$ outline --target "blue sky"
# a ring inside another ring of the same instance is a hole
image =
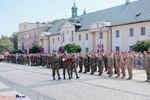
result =
[[[46,22],[54,20],[54,19],[67,18],[71,17],[71,7],[73,6],[74,0],[0,0],[0,13],[1,11],[0,18],[0,37],[1,35],[5,35],[9,36],[14,32],[18,31],[19,23],[26,21],[30,21],[35,22],[37,21],[42,22]],[[83,13],[84,8],[86,9],[87,13],[88,13],[104,9],[119,5],[124,4],[126,0],[76,0],[76,4],[78,8],[78,15],[84,14]],[[130,0],[131,2],[137,0]]]

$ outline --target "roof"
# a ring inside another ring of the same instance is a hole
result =
[[[78,17],[80,20],[81,27],[76,31],[79,31],[88,30],[91,24],[97,21],[106,22],[110,22],[111,25],[109,26],[115,26],[127,24],[137,23],[139,22],[150,21],[150,0],[140,0],[138,1],[132,2],[125,4],[110,8],[86,14],[78,16]],[[59,29],[64,22],[68,20],[62,20],[60,21],[59,21],[51,27],[49,31],[53,34],[58,34]]]

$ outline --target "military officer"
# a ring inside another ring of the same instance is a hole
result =
[[[90,57],[88,53],[86,51],[86,56],[88,60],[87,67],[87,72],[90,72],[90,67],[89,63],[90,61]]]
[[[65,76],[66,68],[68,73],[69,79],[71,79],[70,72],[69,59],[68,61],[69,55],[67,54],[67,50],[65,50],[65,52],[63,56],[62,55],[63,65],[63,74],[65,80],[66,78]]]
[[[77,67],[77,63],[76,62],[78,58],[77,57],[75,54],[75,51],[73,51],[71,56],[70,59],[70,64],[71,62],[70,66],[71,74],[71,78],[73,78],[73,70],[74,70],[76,77],[76,79],[80,78],[78,76],[77,69],[76,65]]]
[[[90,74],[94,74],[95,70],[95,68],[94,68],[96,63],[94,62],[94,58],[92,53],[90,59],[91,72]]]
[[[131,80],[133,76],[132,72],[134,61],[134,59],[132,55],[131,56],[131,52],[130,50],[127,54],[126,61],[127,68],[128,70],[129,78],[127,78]]]
[[[150,58],[149,54],[150,56],[150,51],[147,51],[145,62],[145,67],[146,71],[147,79],[146,81],[150,81]]]
[[[79,73],[82,73],[82,68],[83,70],[82,65],[82,59],[83,59],[81,54],[80,52],[78,59],[79,57]]]
[[[125,73],[126,65],[125,67],[126,58],[123,51],[122,53],[121,51],[121,55],[120,58],[121,56],[120,62],[122,74],[122,77],[120,78],[125,79],[126,77],[126,71]]]
[[[110,73],[109,77],[112,77],[113,75],[113,70],[114,60],[111,53],[109,53],[108,58],[108,72]]]
[[[103,72],[104,62],[103,57],[102,59],[101,53],[98,58],[98,66],[99,72],[98,76],[101,76]]]
[[[120,55],[118,51],[115,57],[115,61],[117,74],[116,78],[120,77]]]
[[[59,67],[59,57],[56,50],[54,52],[52,64],[52,72],[53,80],[55,80],[55,71],[57,71],[58,79],[58,80],[62,79],[60,78]]]
[[[88,59],[86,55],[84,53],[82,60],[82,64],[83,64],[85,69],[84,73],[87,73],[88,69]]]

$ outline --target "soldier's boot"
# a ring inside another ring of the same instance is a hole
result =
[[[80,76],[79,78],[77,74],[76,76],[76,79],[80,78]]]
[[[69,79],[70,81],[71,77],[69,74]]]
[[[98,73],[98,76],[102,76],[101,72],[99,75]]]
[[[53,80],[55,80],[55,76],[53,76]]]
[[[58,80],[60,80],[61,79],[59,74],[58,76]]]
[[[65,76],[64,74],[64,79],[66,79]]]

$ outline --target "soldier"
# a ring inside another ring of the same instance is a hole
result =
[[[128,80],[129,78],[131,80],[133,76],[132,71],[134,60],[134,59],[131,54],[131,51],[129,51],[126,58],[126,63],[128,71],[129,76]]]
[[[122,74],[122,77],[120,78],[125,79],[126,77],[126,71],[125,73],[126,65],[125,67],[126,58],[124,54],[124,52],[122,52],[120,58],[121,56],[120,62]]]
[[[94,68],[95,66],[94,58],[93,55],[91,55],[90,60],[91,72],[90,74],[94,74],[95,70]]]
[[[103,57],[102,59],[101,53],[98,58],[98,64],[99,72],[98,76],[101,76],[103,72],[104,62]]]
[[[116,66],[117,74],[116,78],[120,77],[120,55],[118,51],[115,57],[115,62]]]
[[[76,68],[77,64],[76,62],[78,58],[77,57],[75,54],[75,50],[74,52],[73,50],[72,55],[70,55],[70,66],[71,74],[71,78],[73,78],[73,70],[74,70],[76,77],[77,80],[79,77],[78,78],[77,67]]]
[[[27,55],[27,64],[30,65],[30,55]]]
[[[85,69],[84,73],[87,73],[88,69],[88,59],[86,55],[84,55],[82,59],[82,64],[83,64]]]
[[[90,61],[90,57],[88,53],[86,51],[86,56],[88,60],[87,67],[87,72],[90,72],[90,67],[89,63]]]
[[[57,53],[57,51],[54,51],[53,59],[52,64],[52,72],[53,80],[55,80],[55,71],[57,71],[58,79],[58,80],[62,79],[60,78],[59,69],[59,57]]]
[[[95,62],[94,67],[94,72],[98,71],[97,70],[97,61],[98,57],[96,53],[94,55],[94,64]]]
[[[108,58],[108,72],[110,73],[109,77],[112,77],[113,75],[113,70],[114,60],[111,53],[109,53]]]
[[[62,55],[63,65],[63,73],[64,79],[66,79],[65,76],[66,68],[68,73],[69,79],[71,79],[70,72],[69,60],[68,62],[69,55],[67,54],[67,50],[65,50],[65,52],[63,56]]]
[[[116,64],[115,63],[115,56],[116,54],[113,50],[113,54],[114,64],[114,68],[115,70],[114,74],[117,74]]]
[[[145,62],[145,67],[146,71],[147,79],[146,81],[150,81],[150,58],[149,54],[150,56],[150,51],[147,51]]]
[[[79,57],[79,73],[82,73],[82,56],[80,52]]]

